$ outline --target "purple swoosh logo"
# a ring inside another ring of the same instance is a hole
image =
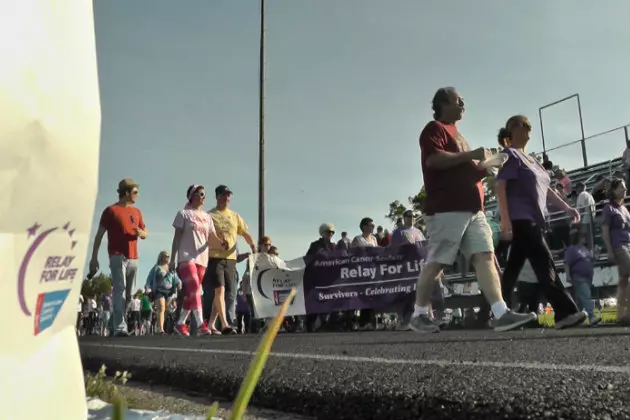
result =
[[[18,275],[18,298],[21,309],[27,316],[31,316],[31,312],[28,308],[25,297],[25,280],[27,268],[32,257],[37,249],[49,234],[58,229],[58,227],[55,227],[41,233],[34,241],[27,251],[21,264]]]

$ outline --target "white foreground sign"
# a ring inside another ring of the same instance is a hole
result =
[[[78,419],[85,419],[87,415],[82,368],[74,326],[97,190],[100,128],[100,111],[92,2],[77,0],[0,0],[0,162],[0,279],[0,317],[4,325],[0,349],[0,419]]]

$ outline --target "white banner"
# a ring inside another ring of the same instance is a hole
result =
[[[267,254],[256,254],[249,257],[250,277],[250,284],[254,305],[254,318],[273,318],[291,291],[292,287],[296,289],[296,294],[285,315],[290,316],[302,315],[306,313],[303,280],[305,264],[303,258],[296,259],[289,261],[284,261],[277,257]]]
[[[85,419],[87,414],[82,370],[75,330],[78,297],[81,286],[98,185],[100,111],[92,2],[79,0],[0,0],[0,162],[0,252],[2,256],[0,294],[3,298],[0,310],[3,327],[0,351],[0,419],[32,420],[61,419]]]

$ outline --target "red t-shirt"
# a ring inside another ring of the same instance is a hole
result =
[[[430,215],[447,212],[468,212],[475,213],[483,210],[484,192],[481,181],[485,176],[485,172],[478,169],[476,165],[471,162],[464,163],[447,169],[429,169],[426,165],[427,158],[438,151],[444,151],[453,153],[462,152],[470,150],[468,143],[459,133],[454,124],[447,124],[437,121],[431,121],[425,127],[420,136],[421,159],[424,182],[426,191],[425,214]]]
[[[100,225],[107,231],[108,245],[108,252],[110,256],[115,255],[122,255],[129,259],[138,259],[138,238],[135,232],[136,226],[143,230],[145,226],[142,215],[139,209],[130,206],[126,207],[118,204],[113,204],[105,209],[102,214],[100,221]]]

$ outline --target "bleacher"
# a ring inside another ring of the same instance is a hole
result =
[[[598,163],[570,171],[571,172],[566,172],[574,186],[581,182],[584,182],[589,190],[593,187],[597,176],[602,175],[609,177],[615,172],[623,170],[623,163],[622,158],[618,158]]]

